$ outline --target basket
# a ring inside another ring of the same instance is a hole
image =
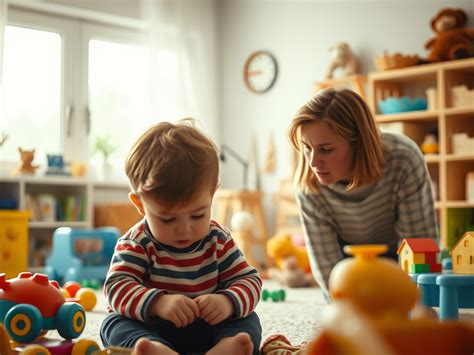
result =
[[[391,55],[384,53],[384,54],[375,58],[375,62],[377,69],[382,71],[385,70],[400,68],[412,66],[416,65],[420,58],[416,55],[405,55],[398,53]]]

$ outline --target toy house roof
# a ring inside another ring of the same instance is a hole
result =
[[[474,239],[474,231],[470,231],[466,232],[461,236],[450,250],[449,253],[450,256],[454,250],[461,242],[463,240],[468,237],[470,237]]]
[[[430,238],[405,238],[400,245],[396,253],[399,254],[403,248],[405,244],[408,245],[411,250],[416,253],[425,252],[433,252],[437,253],[441,251],[440,250],[434,239]]]

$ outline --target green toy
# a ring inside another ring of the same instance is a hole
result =
[[[266,289],[263,289],[262,294],[262,299],[263,301],[267,301],[270,297],[273,302],[281,302],[285,301],[286,295],[286,294],[285,290],[281,289],[273,291],[270,291]]]

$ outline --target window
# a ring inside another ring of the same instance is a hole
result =
[[[469,247],[469,240],[465,239],[467,240],[464,240],[464,247],[467,247],[465,248]]]
[[[78,161],[100,165],[100,156],[94,153],[93,145],[97,137],[108,137],[117,149],[110,159],[115,171],[122,171],[124,158],[133,140],[152,122],[147,113],[147,88],[149,84],[147,57],[139,30],[90,23],[86,21],[43,14],[17,9],[9,9],[4,46],[4,72],[6,99],[6,117],[1,119],[0,129],[8,133],[11,137],[2,149],[2,159],[14,162],[19,160],[18,147],[37,150],[34,163],[46,167],[46,153],[63,154],[66,161]]]
[[[462,265],[462,255],[457,255],[457,257],[456,261],[457,265]]]

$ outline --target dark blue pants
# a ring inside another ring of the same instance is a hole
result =
[[[216,325],[211,325],[201,319],[197,319],[187,327],[181,328],[176,328],[172,322],[158,318],[155,318],[145,323],[125,317],[119,315],[115,313],[108,314],[101,325],[100,334],[102,342],[105,347],[112,345],[133,348],[136,342],[143,337],[163,343],[178,353],[197,352],[206,352],[215,345],[222,339],[226,337],[231,337],[242,332],[248,333],[252,341],[254,349],[253,353],[258,354],[261,341],[261,335],[262,331],[259,319],[255,312],[245,318],[235,319],[230,319],[222,322]]]

